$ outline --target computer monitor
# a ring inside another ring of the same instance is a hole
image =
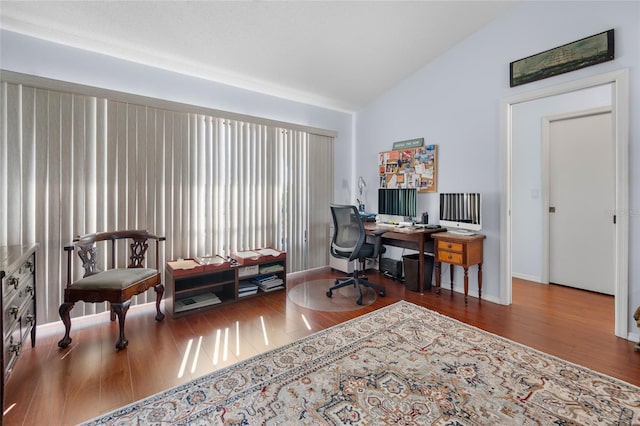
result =
[[[417,191],[415,188],[401,189],[388,189],[380,188],[378,195],[378,214],[382,215],[397,216],[401,216],[410,220],[416,216],[417,208]]]
[[[447,228],[451,232],[472,234],[476,231],[480,231],[482,227],[481,216],[481,194],[477,193],[440,193],[440,209],[439,222],[440,226]]]

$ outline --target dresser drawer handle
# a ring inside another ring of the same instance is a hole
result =
[[[16,291],[19,285],[19,278],[13,277],[12,277],[8,279],[8,285],[11,286],[13,286]]]
[[[22,344],[19,342],[17,343],[12,343],[9,348],[10,352],[14,352],[17,357],[20,353]]]
[[[11,315],[15,318],[13,319],[17,319],[17,315],[19,311],[19,307],[18,307],[14,305],[14,306],[9,307],[8,310],[9,315]]]
[[[34,266],[33,262],[29,261],[26,261],[24,265],[32,274],[34,271]]]
[[[25,316],[25,321],[28,326],[32,326],[35,325],[35,316],[31,314]]]
[[[34,287],[31,285],[27,285],[24,290],[32,296],[34,295]]]

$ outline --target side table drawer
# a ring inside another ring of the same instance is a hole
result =
[[[463,264],[463,257],[461,253],[456,253],[445,251],[440,251],[439,249],[438,254],[438,261],[439,261],[452,264],[456,264],[460,265]]]
[[[464,248],[463,244],[446,241],[443,241],[439,240],[438,243],[438,250],[445,250],[457,252],[462,253]]]

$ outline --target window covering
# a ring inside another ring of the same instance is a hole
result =
[[[3,82],[0,87],[0,239],[0,245],[39,242],[37,300],[39,323],[58,321],[58,311],[66,281],[66,254],[62,249],[74,236],[92,232],[130,228],[145,229],[167,238],[160,256],[166,260],[197,255],[218,254],[227,256],[238,250],[271,247],[288,251],[287,272],[327,265],[328,261],[329,225],[328,208],[332,191],[333,138],[307,132],[296,126],[289,128],[186,111],[175,111],[128,102]],[[78,303],[71,314],[77,316],[106,311],[107,305]],[[133,304],[156,300],[154,292],[135,297]],[[126,263],[127,249],[122,244],[118,249],[118,259]],[[75,279],[81,276],[80,263],[73,259],[77,266]]]

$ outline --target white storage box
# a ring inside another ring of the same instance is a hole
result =
[[[239,278],[255,275],[259,274],[259,265],[253,265],[249,266],[241,267],[238,270],[238,274]]]

